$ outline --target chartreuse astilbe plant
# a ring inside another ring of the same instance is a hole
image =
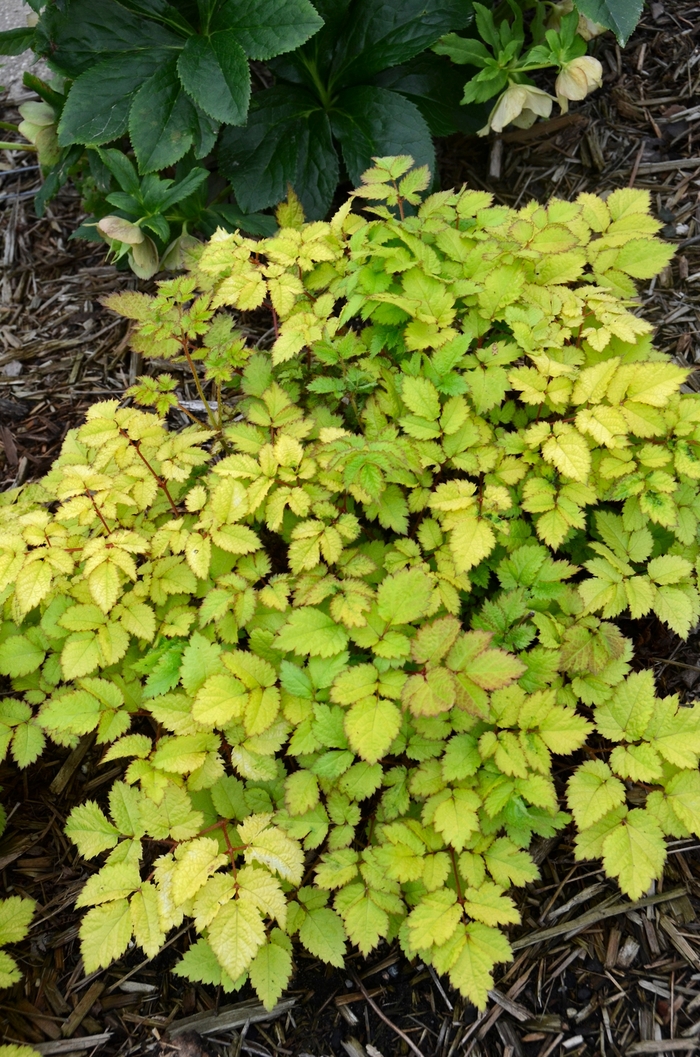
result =
[[[134,346],[149,356],[190,361],[209,420],[172,432],[163,417],[178,401],[172,377],[143,378],[130,394],[150,411],[108,402],[93,407],[43,482],[2,496],[0,672],[8,679],[2,719],[17,764],[31,765],[47,736],[66,747],[93,731],[105,763],[124,762],[105,806],[90,800],[73,809],[66,831],[86,858],[105,858],[82,892],[82,950],[87,973],[121,955],[133,938],[150,957],[186,917],[199,935],[175,970],[186,977],[236,990],[248,978],[266,1005],[274,1004],[293,973],[293,940],[330,964],[341,965],[349,942],[366,954],[386,939],[433,966],[470,1000],[483,1007],[495,965],[512,957],[503,927],[520,920],[512,892],[539,873],[528,850],[534,835],[550,836],[574,817],[577,858],[602,858],[606,872],[634,899],[662,872],[666,838],[700,834],[700,709],[657,698],[651,673],[630,673],[632,647],[609,618],[654,613],[682,636],[697,622],[700,401],[680,390],[688,374],[651,346],[650,326],[631,311],[636,279],[649,278],[669,261],[645,192],[630,189],[510,210],[480,191],[441,192],[421,200],[430,175],[397,158],[377,160],[357,195],[384,202],[361,217],[347,204],[328,222],[305,223],[293,198],[279,210],[280,233],[258,242],[220,231],[201,251],[191,273],[163,284],[155,297],[130,293],[111,298],[111,307],[136,320]],[[250,351],[231,316],[267,306],[275,336],[271,351]],[[554,784],[552,756],[575,754],[567,790]]]

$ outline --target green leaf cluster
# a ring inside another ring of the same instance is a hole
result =
[[[374,155],[409,154],[434,168],[433,136],[477,129],[484,115],[460,107],[462,72],[429,50],[444,33],[465,28],[473,16],[471,0],[384,0],[380,6],[367,0],[200,0],[103,0],[97,20],[90,0],[64,0],[57,4],[38,4],[36,27],[0,33],[0,53],[14,54],[30,48],[47,62],[54,76],[48,83],[28,73],[24,81],[44,102],[29,104],[20,132],[36,146],[47,179],[37,199],[38,214],[70,177],[80,187],[89,217],[78,229],[79,237],[107,241],[116,260],[124,258],[139,277],[148,279],[159,270],[179,270],[198,237],[209,236],[219,227],[267,236],[275,229],[274,217],[259,211],[275,206],[293,186],[309,217],[326,216],[340,179],[358,181]],[[251,91],[251,62],[263,90]]]
[[[269,236],[275,228],[268,211],[293,188],[311,220],[326,217],[339,182],[348,177],[356,186],[374,156],[409,155],[435,169],[433,137],[478,130],[487,118],[486,101],[503,92],[480,134],[513,121],[525,127],[551,110],[553,97],[534,86],[529,74],[547,67],[559,72],[554,91],[562,109],[600,84],[601,63],[585,55],[588,36],[610,27],[624,44],[639,16],[642,0],[584,0],[568,13],[540,0],[499,5],[497,12],[467,0],[315,0],[119,0],[103,0],[97,22],[89,0],[67,0],[51,5],[36,0],[37,25],[0,33],[0,53],[18,54],[29,47],[47,62],[54,76],[48,83],[27,72],[24,83],[43,100],[23,105],[19,133],[29,139],[47,178],[35,201],[38,214],[69,178],[81,189],[88,218],[78,228],[79,237],[107,242],[114,260],[124,259],[140,278],[183,267],[199,238],[211,236],[218,227]],[[522,8],[532,9],[527,44]],[[250,62],[263,88],[252,92]],[[474,71],[465,88],[460,66]]]
[[[643,9],[643,0],[576,0],[576,6],[580,13],[589,19],[613,31],[621,45],[625,45],[636,27],[641,17]]]
[[[603,68],[598,58],[586,55],[588,41],[608,29],[614,30],[620,44],[625,45],[642,13],[642,0],[580,0],[576,3],[548,4],[535,0],[525,3],[509,0],[491,10],[492,5],[474,4],[476,34],[447,33],[433,48],[434,52],[475,71],[465,85],[462,103],[469,105],[484,103],[501,93],[480,135],[486,135],[492,127],[498,133],[509,123],[528,129],[539,116],[549,117],[554,98],[535,84],[530,75],[535,71],[550,68],[558,72],[554,86],[555,96],[564,114],[571,100],[580,100],[602,85]],[[534,8],[526,28],[522,12]]]
[[[269,1007],[292,977],[295,940],[312,955],[339,966],[350,943],[364,954],[394,938],[483,1007],[496,965],[512,956],[504,929],[520,919],[510,891],[537,878],[529,845],[569,823],[552,778],[553,757],[590,749],[566,790],[580,858],[597,856],[627,894],[638,896],[663,867],[666,837],[699,833],[699,710],[656,698],[650,673],[630,673],[631,645],[609,618],[653,611],[682,635],[697,621],[700,401],[681,389],[687,373],[651,347],[650,326],[633,311],[634,279],[647,278],[669,261],[645,192],[630,189],[511,210],[467,189],[423,197],[430,174],[399,157],[377,159],[357,194],[328,222],[305,223],[294,197],[280,208],[280,232],[259,242],[220,230],[198,254],[189,275],[163,284],[154,297],[126,292],[110,304],[135,321],[134,346],[147,357],[190,362],[210,417],[175,432],[164,416],[179,400],[171,377],[142,378],[130,394],[154,412],[109,401],[92,407],[43,482],[0,496],[0,674],[7,679],[0,735],[20,766],[31,765],[46,737],[69,747],[93,731],[105,764],[124,763],[105,805],[89,801],[74,808],[66,831],[83,856],[101,860],[77,901],[86,911],[80,939],[87,973],[123,954],[132,939],[151,957],[186,917],[199,935],[176,971],[232,991],[248,980]],[[251,350],[231,322],[251,311],[270,313],[271,349]],[[363,215],[351,209],[366,197],[379,203]]]
[[[700,830],[700,707],[680,707],[677,696],[660,699],[655,696],[653,673],[647,671],[630,674],[616,686],[605,702],[595,707],[594,720],[598,732],[615,746],[605,759],[594,758],[582,764],[568,782],[567,799],[579,831],[576,841],[576,859],[602,858],[607,875],[618,878],[622,889],[633,898],[639,898],[659,874],[666,857],[664,837],[687,837]],[[629,806],[627,802],[639,805],[641,799],[634,794],[644,789],[644,806]]]
[[[276,83],[253,96],[247,125],[240,127],[227,126],[222,135],[219,159],[222,172],[230,179],[239,203],[248,212],[273,206],[285,196],[288,185],[294,187],[309,218],[323,218],[328,212],[342,171],[356,186],[375,155],[411,154],[418,165],[427,164],[434,170],[435,157],[431,134],[444,135],[459,129],[473,133],[481,120],[480,110],[459,111],[461,72],[428,50],[446,31],[463,29],[474,17],[470,0],[384,0],[380,6],[372,0],[323,0],[316,5],[325,22],[323,29],[297,50],[271,63]]]
[[[250,99],[249,60],[265,60],[300,46],[322,26],[321,18],[308,0],[277,0],[273,3],[227,0],[192,5],[187,3],[103,1],[98,21],[88,0],[70,0],[62,5],[47,5],[41,12],[35,33],[34,50],[48,58],[53,69],[72,81],[57,129],[61,146],[106,144],[128,133],[142,173],[159,171],[179,161],[190,149],[200,159],[210,152],[221,123],[240,124],[245,121]]]

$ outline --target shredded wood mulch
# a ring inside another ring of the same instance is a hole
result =
[[[515,893],[523,924],[509,930],[516,960],[501,969],[485,1013],[478,1012],[421,963],[408,964],[396,945],[385,945],[366,961],[352,954],[341,972],[298,952],[292,987],[272,1015],[263,1011],[249,989],[234,997],[182,980],[171,972],[191,938],[186,927],[175,934],[155,960],[146,962],[136,948],[108,969],[85,977],[79,951],[76,897],[90,871],[62,831],[71,807],[88,798],[101,799],[122,770],[120,762],[102,768],[89,736],[72,753],[49,751],[27,775],[0,765],[0,786],[11,821],[0,843],[0,894],[23,894],[37,900],[37,913],[28,941],[14,949],[24,974],[22,983],[0,994],[0,1034],[5,1042],[26,1042],[43,1054],[154,1055],[161,1057],[278,1057],[369,1057],[420,1054],[426,1057],[542,1057],[694,1053],[700,1044],[700,841],[671,841],[664,878],[636,905],[623,898],[596,863],[575,863],[570,830],[535,847],[542,879]],[[666,237],[679,246],[671,266],[642,290],[640,310],[657,326],[657,345],[691,367],[700,362],[700,120],[700,4],[681,0],[651,1],[638,30],[623,53],[608,36],[596,45],[606,71],[604,88],[571,113],[491,141],[453,137],[440,148],[443,183],[486,187],[507,204],[627,186],[649,188]],[[100,246],[68,241],[81,210],[76,192],[66,189],[39,221],[31,208],[39,174],[21,155],[0,155],[0,490],[42,476],[55,457],[67,429],[79,423],[91,402],[121,394],[143,368],[128,348],[127,325],[99,305],[104,293],[139,285],[133,277],[107,266]],[[700,633],[683,642],[652,619],[622,624],[635,643],[637,666],[654,668],[660,693],[679,693],[686,703],[700,695]]]
[[[96,244],[68,240],[80,214],[80,201],[75,191],[65,191],[40,220],[34,215],[32,200],[38,174],[32,167],[2,168],[4,152],[0,154],[0,228],[3,240],[0,261],[0,490],[43,476],[59,451],[67,429],[80,422],[86,409],[97,400],[121,395],[130,381],[130,355],[127,349],[127,326],[124,320],[103,308],[98,301],[104,294],[136,284],[134,278],[106,264],[104,250]]]

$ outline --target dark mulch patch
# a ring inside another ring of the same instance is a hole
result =
[[[80,919],[72,905],[89,871],[61,830],[71,806],[88,798],[102,799],[121,767],[99,767],[99,754],[87,740],[72,754],[54,748],[27,776],[0,766],[3,801],[12,817],[0,847],[1,891],[30,895],[39,904],[29,940],[17,952],[25,978],[0,996],[0,1027],[6,1041],[30,1042],[43,1053],[162,1054],[197,1057],[203,1054],[385,1057],[419,1051],[426,1057],[550,1057],[693,1052],[700,1042],[700,841],[673,841],[663,879],[641,905],[631,906],[593,863],[574,863],[570,831],[536,847],[542,880],[515,893],[524,923],[510,930],[516,961],[502,969],[486,1013],[480,1014],[420,964],[409,965],[395,946],[384,946],[367,962],[353,954],[340,972],[299,954],[293,986],[275,1018],[260,1016],[249,989],[234,998],[182,980],[170,972],[189,941],[185,931],[177,933],[156,960],[146,963],[135,949],[107,970],[84,977],[77,936]],[[649,3],[642,24],[623,54],[607,37],[597,44],[606,71],[605,88],[569,115],[490,141],[454,137],[441,148],[442,183],[487,187],[508,204],[625,186],[648,187],[667,236],[680,250],[667,272],[642,290],[641,311],[657,325],[657,345],[691,367],[700,361],[700,308],[695,292],[700,282],[700,146],[695,142],[700,120],[700,4],[670,1]],[[30,192],[36,171],[0,173],[0,226],[5,244],[0,271],[0,489],[40,476],[54,459],[66,430],[81,421],[86,408],[97,399],[120,395],[142,367],[128,349],[125,324],[100,307],[99,296],[136,282],[106,265],[100,247],[67,241],[80,209],[76,196],[65,191],[42,221],[32,216]],[[683,643],[655,619],[622,625],[635,642],[637,665],[654,668],[659,690],[692,702],[700,685],[700,634]],[[14,170],[17,156],[3,154],[0,163]],[[182,397],[192,398],[183,375]]]
[[[20,197],[22,188],[35,183],[35,171],[7,170],[0,187],[15,187],[19,193],[0,205],[0,231],[4,240],[0,268],[0,490],[43,476],[57,455],[67,429],[81,421],[87,408],[98,400],[121,395],[131,379],[126,322],[101,306],[100,296],[135,284],[134,278],[106,264],[104,250],[96,244],[68,240],[80,214],[78,195],[66,190],[40,220],[33,213],[32,199]]]

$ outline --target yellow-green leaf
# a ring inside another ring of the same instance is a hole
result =
[[[262,946],[249,966],[250,980],[259,998],[267,1010],[272,1010],[279,999],[291,976],[292,968],[292,958],[288,950],[273,942],[267,942]]]
[[[464,893],[464,909],[470,917],[491,926],[520,922],[520,915],[512,900],[503,894],[503,890],[496,884],[486,881],[478,888],[468,888]]]
[[[321,907],[309,911],[303,921],[299,931],[299,939],[309,952],[321,960],[337,967],[343,967],[346,948],[346,936],[342,921],[336,912],[329,908]]]
[[[635,901],[647,891],[652,881],[661,875],[666,856],[666,848],[662,830],[656,819],[648,811],[636,808],[630,811],[603,841],[603,865],[608,876],[617,878],[623,892]]]
[[[449,972],[450,982],[459,990],[461,994],[480,1009],[485,1008],[488,992],[493,985],[492,970],[496,963],[511,960],[512,954],[508,942],[500,931],[478,922],[472,922],[465,928],[465,942],[456,961]]]
[[[428,607],[432,594],[433,584],[427,575],[419,569],[407,569],[386,578],[380,585],[377,596],[377,608],[382,619],[394,625],[414,622],[424,615]]]
[[[569,780],[567,788],[567,801],[580,830],[586,829],[594,824],[612,809],[624,803],[626,794],[624,785],[612,772],[606,763],[600,760],[589,760],[580,765]]]
[[[348,711],[345,720],[345,731],[351,747],[366,761],[374,763],[383,757],[399,731],[401,724],[401,713],[395,705],[388,701],[372,696],[356,702]]]
[[[455,563],[458,572],[465,572],[477,565],[490,554],[496,543],[495,535],[489,523],[484,519],[473,516],[464,516],[457,521],[449,535],[449,544]]]
[[[208,935],[209,942],[220,964],[234,981],[249,968],[250,964],[265,940],[265,932],[261,915],[257,908],[248,901],[232,900],[223,906],[209,926]]]
[[[556,467],[562,475],[576,481],[586,482],[590,474],[591,462],[590,450],[586,439],[572,426],[565,423],[556,423],[554,435],[547,439],[542,446],[542,454],[545,460]]]
[[[81,950],[86,974],[90,973],[101,967],[105,967],[124,953],[132,936],[132,924],[129,903],[125,897],[92,909],[84,917],[80,928]]]
[[[0,900],[0,946],[10,943],[16,943],[24,939],[28,931],[35,907],[35,902],[30,899],[18,896],[12,896],[6,899]]]
[[[154,958],[158,953],[165,942],[166,937],[160,925],[157,890],[153,884],[144,882],[139,891],[135,892],[130,901],[130,909],[134,938],[148,958]]]
[[[113,847],[118,843],[119,833],[116,827],[111,823],[98,805],[92,801],[87,801],[72,810],[66,823],[65,830],[67,836],[76,844],[81,855],[87,858],[93,858],[102,851]]]

